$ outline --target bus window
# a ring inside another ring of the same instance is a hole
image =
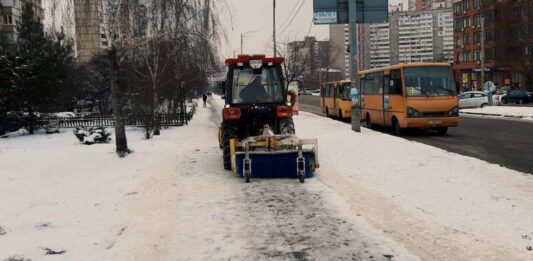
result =
[[[404,68],[404,77],[407,96],[456,96],[456,90],[453,84],[452,77],[452,73],[450,67],[440,66],[442,67],[428,66],[426,67],[410,67]]]
[[[374,79],[374,85],[375,91],[374,89],[374,94],[383,94],[383,76],[384,76],[383,72],[379,72],[375,74]]]
[[[365,79],[365,94],[372,95],[370,94],[374,94],[374,73],[371,73],[367,75]]]
[[[392,84],[389,84],[389,94],[394,95],[402,95],[403,93],[402,83],[401,76],[401,72],[398,68],[397,70],[392,70],[390,74],[390,80]]]

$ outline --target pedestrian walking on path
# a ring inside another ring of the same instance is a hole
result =
[[[205,108],[206,107],[207,95],[205,92],[203,95],[203,107]]]

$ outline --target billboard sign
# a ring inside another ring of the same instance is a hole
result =
[[[380,23],[388,21],[388,0],[314,0],[314,18],[315,24],[337,24],[360,23]],[[336,19],[330,15],[328,19],[317,19],[317,16],[322,18],[325,13],[335,13]],[[356,6],[354,13],[351,13],[350,8],[350,3]]]

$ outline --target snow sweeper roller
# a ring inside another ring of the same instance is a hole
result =
[[[318,147],[316,139],[300,139],[296,136],[292,134],[275,135],[266,125],[262,135],[249,137],[239,142],[237,139],[230,140],[230,150],[232,162],[232,171],[244,179],[248,183],[252,177],[254,178],[298,178],[301,183],[304,183],[305,179],[313,176],[315,169],[319,167],[318,154]]]

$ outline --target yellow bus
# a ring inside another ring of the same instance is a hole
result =
[[[341,120],[345,120],[350,119],[351,113],[351,102],[350,95],[351,85],[351,81],[337,81],[335,82],[330,82],[321,84],[320,89],[320,99],[321,111],[326,114],[327,117],[335,117]]]
[[[459,113],[457,91],[453,80],[451,64],[446,63],[413,63],[409,64],[402,64],[367,70],[359,72],[360,79],[361,119],[371,128],[375,125],[392,127],[393,133],[400,135],[407,128],[433,129],[437,131],[439,135],[445,135],[449,127],[456,127],[459,123]]]

